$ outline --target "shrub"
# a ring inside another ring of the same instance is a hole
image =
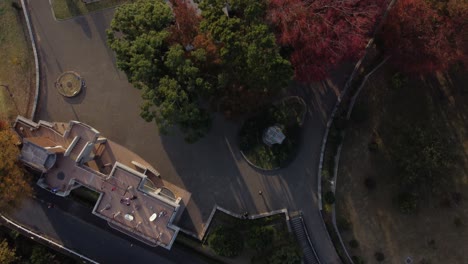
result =
[[[359,246],[359,242],[356,240],[354,239],[349,241],[349,246],[352,248],[358,248]]]
[[[324,179],[329,179],[330,178],[330,174],[328,170],[326,169],[322,169],[322,177],[326,178]]]
[[[417,210],[418,204],[418,199],[416,195],[412,193],[407,192],[403,192],[399,194],[397,198],[398,206],[401,212],[405,214],[409,214],[413,213]]]
[[[274,252],[271,256],[268,261],[268,263],[273,264],[299,264],[302,262],[302,258],[298,249],[294,247],[290,246],[284,246],[280,248],[274,251]]]
[[[370,191],[374,190],[376,187],[376,182],[373,178],[369,177],[366,177],[364,181],[364,184],[366,188]]]
[[[374,255],[376,260],[379,262],[382,262],[385,258],[384,254],[381,252],[376,252]]]
[[[354,264],[363,264],[365,263],[363,259],[359,256],[352,256],[351,258]]]
[[[249,247],[258,251],[262,251],[266,249],[272,245],[272,240],[273,242],[275,234],[275,230],[273,227],[269,226],[254,226],[249,231],[246,243]]]
[[[335,196],[333,192],[331,191],[329,191],[325,193],[324,197],[324,201],[328,204],[334,204],[335,202]]]
[[[243,242],[242,237],[235,229],[223,227],[219,227],[213,231],[210,235],[208,239],[208,244],[218,255],[228,257],[234,257],[238,255],[242,252],[243,248]]]
[[[352,225],[350,221],[348,219],[341,217],[337,219],[337,225],[339,229],[339,230],[343,231],[347,231],[351,230]]]
[[[12,2],[11,5],[15,10],[20,11],[22,10],[22,6],[17,2]]]
[[[401,88],[406,85],[407,81],[407,77],[406,79],[401,73],[397,73],[393,75],[391,80],[392,88],[396,90],[400,89]]]

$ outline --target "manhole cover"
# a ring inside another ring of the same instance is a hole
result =
[[[62,180],[64,180],[65,176],[66,175],[62,172],[59,172],[57,175],[57,179]]]

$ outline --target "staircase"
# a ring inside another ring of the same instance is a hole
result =
[[[320,261],[319,261],[315,251],[311,242],[301,215],[295,217],[290,219],[290,221],[291,227],[296,236],[303,253],[303,260],[305,264],[320,264]]]

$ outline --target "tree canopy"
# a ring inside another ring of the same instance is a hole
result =
[[[468,42],[467,29],[468,6],[464,0],[450,0],[446,1],[434,0],[399,0],[391,10],[382,31],[380,38],[382,39],[384,51],[392,55],[392,60],[395,65],[406,72],[419,73],[428,73],[440,70],[445,70],[452,64],[459,60],[467,61]]]
[[[321,80],[327,77],[330,71],[345,60],[360,56],[364,50],[371,30],[377,18],[382,13],[385,0],[353,0],[349,1],[335,0],[270,0],[268,6],[268,19],[277,30],[277,39],[280,44],[290,49],[290,60],[295,70],[295,78],[300,81],[307,82]]]
[[[6,205],[10,205],[16,203],[23,197],[32,193],[32,189],[28,182],[27,177],[21,164],[18,159],[19,155],[19,148],[15,145],[19,140],[17,136],[8,126],[6,122],[0,121],[0,195],[0,208],[4,208]]]
[[[156,121],[161,132],[166,133],[176,126],[183,132],[187,141],[193,142],[202,137],[210,129],[210,109],[219,109],[219,105],[227,106],[221,110],[242,113],[260,106],[261,98],[267,97],[287,86],[293,72],[288,61],[281,56],[273,34],[263,21],[265,1],[255,1],[239,0],[231,1],[229,15],[224,14],[225,1],[217,0],[204,0],[200,1],[201,14],[185,0],[172,0],[168,5],[164,0],[138,1],[119,6],[107,34],[109,45],[116,52],[117,66],[127,74],[129,80],[136,88],[141,89],[144,102],[141,108],[141,116],[147,121]]]
[[[141,89],[144,102],[141,108],[141,116],[148,122],[155,120],[161,132],[166,135],[176,124],[184,134],[187,141],[191,142],[195,141],[206,133],[210,125],[210,117],[208,111],[200,105],[200,96],[210,90],[212,84],[204,78],[198,66],[206,60],[206,53],[201,47],[186,53],[182,45],[186,45],[188,34],[193,34],[192,30],[186,27],[182,22],[195,20],[186,18],[181,15],[175,17],[169,5],[164,0],[142,1],[143,0],[121,6],[117,9],[108,34],[109,45],[117,53],[117,66],[126,73],[131,83],[137,88]],[[186,5],[184,12],[190,12]],[[180,3],[179,9],[185,6]],[[175,21],[176,17],[181,21]],[[183,13],[182,11],[175,14]]]

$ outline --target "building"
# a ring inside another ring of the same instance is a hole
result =
[[[96,129],[77,121],[71,121],[67,123],[51,123],[43,121],[36,123],[18,115],[13,128],[21,138],[21,150],[20,159],[24,164],[41,173],[37,185],[60,196],[68,196],[73,189],[83,186],[99,193],[99,198],[93,209],[93,214],[107,221],[110,226],[151,246],[160,246],[170,249],[180,229],[175,225],[190,197],[190,193],[163,180],[158,171],[134,153],[102,136]]]

